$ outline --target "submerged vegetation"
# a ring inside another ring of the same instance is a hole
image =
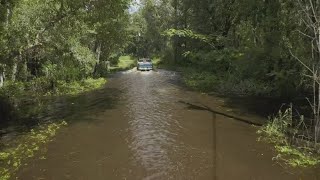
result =
[[[41,152],[45,152],[44,145],[51,141],[60,128],[68,124],[64,121],[60,122],[53,123],[46,125],[42,125],[25,133],[21,135],[13,141],[9,142],[3,147],[1,147],[0,152],[0,180],[7,180],[12,179],[14,174],[21,166],[25,165],[27,159],[37,155],[41,156]],[[41,158],[46,158],[42,156]]]

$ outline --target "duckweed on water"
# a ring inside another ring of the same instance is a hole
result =
[[[11,178],[25,162],[29,158],[33,157],[36,153],[40,151],[42,146],[50,142],[60,128],[67,125],[66,121],[61,121],[63,122],[48,124],[50,125],[43,125],[24,134],[17,138],[17,140],[13,143],[5,146],[0,152],[0,180],[7,180]]]

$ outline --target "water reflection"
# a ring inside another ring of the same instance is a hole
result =
[[[154,78],[162,79],[161,74],[157,74],[156,72],[147,72],[143,73],[137,72],[138,74],[132,76],[127,91],[127,116],[129,120],[129,129],[131,136],[129,142],[130,142],[129,146],[134,154],[134,159],[135,163],[142,165],[149,174],[151,174],[150,178],[159,176],[166,172],[169,172],[173,165],[169,156],[168,149],[174,147],[173,145],[176,144],[175,133],[172,129],[173,122],[172,115],[173,111],[170,107],[173,103],[172,99],[168,98],[166,93],[167,91],[163,81],[155,81]]]
[[[55,140],[48,145],[46,159],[32,161],[20,171],[19,176],[22,180],[45,179],[61,180],[66,179],[116,179],[151,180],[172,179],[176,180],[197,179],[201,180],[224,179],[319,179],[317,174],[313,170],[300,172],[290,169],[290,173],[285,172],[283,168],[271,160],[274,155],[269,145],[257,142],[256,127],[249,125],[246,119],[255,120],[254,116],[242,117],[237,117],[225,108],[223,102],[218,98],[205,95],[195,92],[191,92],[177,86],[178,76],[172,71],[144,72],[128,71],[116,75],[109,82],[106,88],[81,97],[77,97],[68,102],[69,106],[61,106],[60,109],[67,109],[65,113],[61,114],[72,122],[65,131],[58,134]],[[110,100],[117,102],[110,106]]]

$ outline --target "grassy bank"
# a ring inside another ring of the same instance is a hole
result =
[[[278,160],[284,162],[289,165],[295,167],[306,167],[315,166],[320,163],[320,153],[319,144],[314,143],[310,138],[311,134],[305,132],[312,132],[307,126],[304,122],[303,116],[298,118],[293,118],[292,107],[290,107],[283,111],[279,111],[278,115],[270,119],[270,121],[259,130],[258,133],[261,137],[259,139],[267,142],[273,145],[277,155],[273,160]]]
[[[90,78],[80,81],[75,81],[70,83],[60,82],[59,82],[57,90],[54,93],[53,91],[53,95],[75,95],[89,91],[97,89],[105,85],[107,81],[106,80],[105,78],[101,78],[95,79]]]
[[[69,82],[63,81],[58,80],[53,84],[48,80],[44,78],[38,78],[28,82],[7,82],[5,86],[0,89],[0,95],[5,96],[11,98],[23,98],[35,96],[47,96],[70,95],[75,95],[96,89],[101,87],[106,83],[106,79],[104,78],[93,79],[93,78],[84,79],[79,81],[73,81]]]
[[[199,68],[169,64],[160,64],[159,67],[162,68],[181,72],[182,78],[185,85],[191,89],[205,93],[210,93],[212,92],[224,95],[249,96],[269,96],[272,92],[272,86],[263,82],[253,79],[240,79],[237,75],[233,74],[216,74],[212,72],[206,71]]]
[[[69,82],[63,81],[56,81],[53,86],[50,81],[42,78],[38,78],[31,81],[25,82],[7,82],[5,86],[0,89],[0,128],[12,125],[18,126],[30,123],[27,121],[32,121],[33,117],[37,117],[37,115],[45,111],[45,107],[49,102],[47,101],[54,98],[54,97],[66,95],[75,95],[79,94],[99,88],[106,84],[106,79],[102,78],[94,79],[90,78],[79,81],[73,81]]]
[[[127,70],[133,68],[136,64],[136,59],[131,56],[120,56],[119,59],[118,64],[110,67],[110,71],[114,72],[118,71]]]
[[[7,83],[4,87],[0,89],[1,101],[0,107],[3,118],[1,122],[3,128],[14,125],[23,127],[31,121],[33,117],[45,111],[45,106],[50,102],[47,102],[48,97],[55,97],[69,95],[73,96],[100,88],[106,84],[106,79],[102,78],[95,79],[90,78],[79,81],[68,82],[62,81],[57,81],[54,88],[51,88],[51,84],[43,79],[36,79],[32,81],[24,83],[17,82],[15,83]],[[55,135],[61,127],[67,125],[63,120],[62,122],[53,122],[37,125],[33,129],[25,131],[16,135],[8,142],[0,142],[0,179],[3,180],[11,179],[19,168],[25,163],[27,159],[32,157],[40,151],[40,153],[45,149],[43,148]]]
[[[137,58],[133,57],[128,55],[129,56],[120,56],[118,63],[119,64],[110,67],[110,71],[114,72],[119,71],[128,70],[134,68],[136,65]],[[154,57],[156,58],[152,58],[152,62],[155,68],[159,66],[157,65],[161,63],[161,59],[158,57]]]

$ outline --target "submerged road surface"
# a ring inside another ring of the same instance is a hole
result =
[[[179,77],[177,73],[162,70],[146,72],[139,72],[132,70],[115,75],[110,81],[105,88],[64,102],[68,106],[57,105],[66,120],[70,122],[68,127],[64,128],[47,147],[44,157],[38,157],[31,160],[18,172],[18,179],[25,180],[114,180],[165,180],[169,179],[180,180],[269,180],[320,179],[319,173],[312,169],[293,169],[282,166],[271,158],[275,156],[270,145],[261,142],[257,142],[256,127],[244,120],[248,119],[256,124],[262,122],[259,118],[252,115],[228,108],[223,99],[188,91],[179,85]],[[224,115],[239,116],[235,119]]]

